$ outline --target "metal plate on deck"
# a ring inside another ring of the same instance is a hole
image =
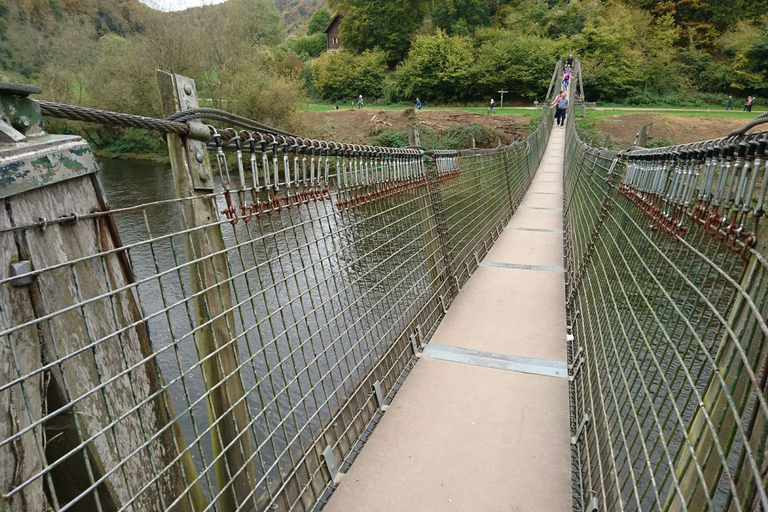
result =
[[[485,261],[481,263],[481,266],[513,269],[526,270],[539,270],[543,271],[564,272],[564,267],[552,266],[535,265],[525,264],[506,263],[496,262],[487,262]]]
[[[553,229],[539,228],[535,228],[519,227],[511,226],[509,227],[505,227],[504,230],[530,231],[537,232],[563,233],[563,229]]]
[[[528,206],[522,205],[518,207],[518,209],[522,209],[541,210],[562,211],[562,208],[558,207],[544,207]]]
[[[568,374],[566,362],[557,361],[479,351],[433,343],[429,343],[423,352],[423,356],[444,360],[524,373],[563,378],[567,378]]]

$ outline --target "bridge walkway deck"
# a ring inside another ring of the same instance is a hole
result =
[[[564,128],[554,127],[542,162],[523,202],[483,262],[462,290],[368,441],[324,509],[328,511],[572,511],[568,390],[566,360],[566,330],[562,232]]]

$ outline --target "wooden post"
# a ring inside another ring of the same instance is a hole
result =
[[[636,137],[635,146],[642,147],[646,147],[648,140],[650,137],[650,131],[652,127],[652,123],[648,123],[641,128]]]
[[[748,425],[745,429],[749,438],[742,441],[749,446],[753,454],[762,454],[762,460],[757,459],[758,468],[764,476],[768,465],[768,420],[754,403],[755,392],[764,392],[766,375],[768,371],[768,342],[745,298],[738,294],[729,315],[728,324],[737,336],[743,336],[742,343],[751,334],[752,340],[742,344],[748,360],[758,379],[763,379],[763,390],[756,390],[743,368],[743,363],[734,342],[726,332],[723,336],[715,360],[718,371],[723,377],[734,404]],[[736,424],[722,386],[716,378],[712,377],[688,432],[697,460],[709,489],[716,487],[723,472],[719,456],[714,447],[715,440],[705,420],[704,411],[715,421],[716,434],[726,456],[732,461],[732,452],[737,441]],[[675,469],[686,502],[682,504],[676,492],[670,492],[665,510],[676,512],[683,510],[704,510],[707,504],[691,454],[685,449]],[[756,485],[762,485],[760,481],[755,482],[745,457],[745,448],[741,446],[734,478],[739,495],[749,497],[745,510],[759,510]],[[740,285],[750,297],[755,297],[764,293],[759,290],[765,286],[765,277],[761,262],[753,257],[747,267]],[[768,224],[764,223],[758,233],[755,251],[768,258]],[[768,315],[768,303],[755,303],[763,319]]]
[[[504,94],[509,92],[506,90],[499,90],[501,91],[496,91],[500,93],[500,109],[503,109],[503,104]]]
[[[575,63],[576,68],[578,77],[579,89],[579,97],[582,103],[582,118],[585,119],[586,117],[586,99],[584,93],[581,65],[579,59]]]
[[[37,275],[7,282],[0,289],[4,326],[8,328],[48,318],[0,338],[0,385],[21,378],[21,382],[0,392],[0,439],[16,439],[0,448],[0,492],[4,497],[18,491],[0,505],[15,510],[47,510],[46,493],[73,511],[112,510],[125,507],[150,511],[187,493],[173,508],[179,511],[203,510],[206,502],[200,486],[184,484],[197,478],[189,453],[174,461],[186,448],[177,425],[166,427],[175,414],[150,346],[146,327],[130,288],[116,293],[133,282],[133,276],[123,252],[117,230],[109,216],[78,220],[89,213],[109,210],[96,174],[97,168],[89,145],[79,137],[44,134],[39,105],[21,95],[5,96],[13,84],[0,84],[0,120],[7,144],[0,143],[0,196],[6,204],[0,217],[0,276],[4,278],[37,270]],[[41,217],[53,221],[72,217],[70,222],[41,223]],[[19,429],[32,427],[28,433],[18,436]],[[34,477],[20,492],[16,487]],[[44,470],[48,476],[33,477]]]
[[[239,357],[235,332],[236,328],[224,241],[220,229],[216,222],[220,215],[212,200],[199,197],[184,202],[183,213],[187,225],[181,228],[192,231],[185,238],[186,261],[201,260],[196,265],[189,267],[191,288],[196,297],[193,302],[197,327],[195,338],[200,354],[206,387],[209,419],[212,426],[211,439],[214,454],[217,483],[221,492],[221,506],[223,510],[250,510],[255,508],[254,475],[251,459],[252,452],[248,427],[249,418],[244,388],[239,371]],[[199,191],[207,192],[213,190],[208,152],[204,143],[169,133],[167,138],[177,197],[196,197]],[[164,116],[198,107],[194,80],[186,77],[157,70]]]
[[[421,148],[420,141],[420,137],[419,133],[412,124],[407,124],[406,129],[409,142],[409,147]]]
[[[558,75],[562,72],[562,59],[559,59],[556,64],[555,70],[554,71],[549,85],[547,94],[545,99],[545,103],[551,103],[554,99],[554,97],[558,91],[554,91],[554,86],[557,80]]]

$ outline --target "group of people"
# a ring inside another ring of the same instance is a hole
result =
[[[561,87],[561,91],[565,91],[567,90],[572,73],[572,68],[574,60],[572,53],[566,60],[564,71],[562,76]]]
[[[566,60],[562,81],[561,91],[552,104],[553,107],[556,107],[555,119],[558,126],[564,126],[566,114],[569,102],[567,92],[572,73],[572,68],[574,59],[571,53]]]
[[[745,101],[743,112],[752,112],[752,107],[755,101],[755,98],[751,96],[748,96]],[[725,110],[733,110],[733,96],[729,95],[727,104]]]

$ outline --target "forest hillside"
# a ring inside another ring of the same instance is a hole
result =
[[[343,103],[363,93],[367,104],[421,101],[443,105],[483,101],[498,90],[507,90],[509,102],[541,98],[549,82],[555,60],[573,53],[582,61],[587,100],[623,104],[714,105],[733,97],[758,96],[758,105],[768,94],[768,3],[763,0],[573,0],[251,0],[238,0],[171,13],[154,10],[135,0],[0,0],[0,75],[5,80],[40,85],[46,99],[149,115],[160,114],[155,69],[162,69],[193,77],[204,102],[288,129],[297,128],[295,110],[309,99]],[[334,54],[326,53],[324,29],[335,13],[344,14],[340,37],[345,50]]]

